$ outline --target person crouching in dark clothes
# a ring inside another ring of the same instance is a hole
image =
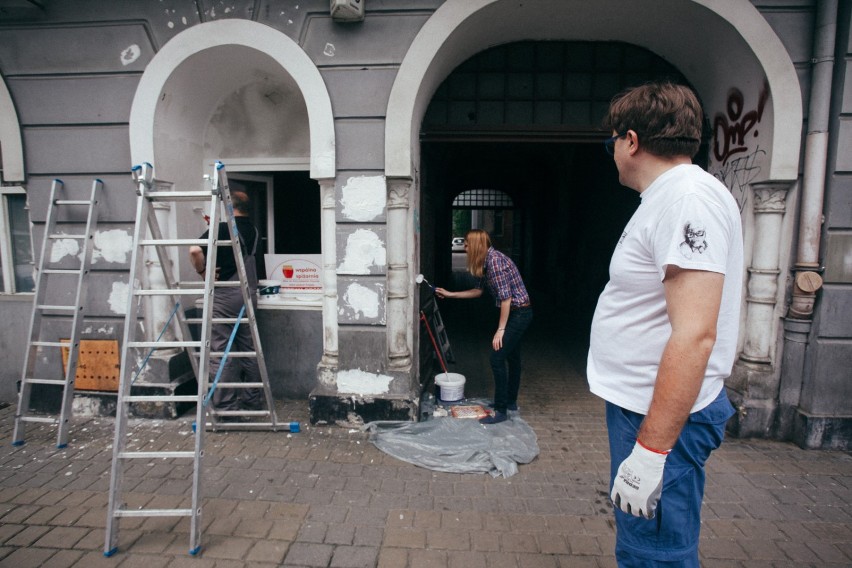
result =
[[[249,217],[249,196],[243,191],[232,191],[231,197],[250,293],[255,306],[258,281],[255,257],[259,234]],[[213,394],[212,401],[215,409],[222,411],[259,410],[263,406],[262,389],[217,388]],[[224,383],[247,382],[258,383],[262,382],[256,357],[229,357],[226,361],[219,382]],[[213,318],[236,318],[244,305],[241,287],[217,287],[213,296]],[[228,246],[222,246],[217,250],[215,279],[222,281],[240,281],[232,248]],[[234,324],[213,324],[211,331],[211,352],[225,352]],[[238,328],[230,351],[242,352],[255,350],[249,326],[242,323]],[[206,247],[192,246],[189,251],[191,264],[202,278],[206,278]],[[220,358],[211,358],[209,369],[209,384],[211,387],[219,368]],[[227,222],[220,222],[218,230],[217,240],[230,240]],[[208,238],[209,230],[203,233],[200,238]]]

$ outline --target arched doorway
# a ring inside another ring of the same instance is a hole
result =
[[[746,3],[721,4],[707,0],[657,2],[641,0],[627,4],[608,0],[600,2],[533,0],[520,4],[506,0],[447,0],[420,30],[399,69],[389,98],[385,135],[385,168],[389,189],[400,194],[411,194],[413,204],[420,201],[419,191],[425,191],[429,174],[419,137],[428,107],[440,85],[458,65],[491,46],[529,40],[618,41],[643,48],[663,58],[679,70],[702,98],[707,116],[738,129],[744,116],[759,116],[760,124],[739,148],[755,159],[746,185],[762,181],[788,188],[798,175],[802,107],[800,88],[795,68],[779,38],[753,5]],[[412,295],[407,311],[397,307],[388,323],[388,337],[397,337],[407,332],[409,346],[415,336],[416,295]],[[412,217],[418,230],[425,228],[419,209],[412,208],[408,218],[399,215],[388,220],[388,236],[403,244],[410,241],[407,230]],[[714,155],[710,157],[707,169],[733,186],[741,182],[736,176],[727,177],[730,166]],[[426,258],[420,247],[408,256],[414,273]],[[778,332],[778,325],[764,331],[772,344]],[[735,99],[745,103],[733,110],[729,103]],[[779,286],[774,302],[782,300],[783,286]],[[748,223],[752,211],[744,207],[744,218]],[[416,236],[414,241],[426,242],[426,234]],[[654,16],[665,9],[666,20]],[[405,267],[403,258],[396,263]],[[671,25],[683,21],[689,25]],[[785,249],[790,243],[779,243]]]
[[[195,25],[170,40],[148,64],[137,89],[130,115],[131,157],[134,163],[151,162],[157,177],[174,183],[175,187],[199,188],[215,159],[222,159],[231,172],[243,174],[242,184],[255,183],[259,176],[271,179],[271,183],[314,192],[311,206],[310,232],[321,240],[323,294],[322,299],[322,366],[335,368],[337,355],[336,291],[333,196],[336,161],[334,126],[329,94],[317,67],[294,40],[270,27],[246,20],[230,19]],[[160,223],[181,237],[198,235],[203,228],[198,213],[178,203]],[[163,329],[169,310],[155,308],[145,329]],[[184,259],[173,259],[185,274],[189,269]],[[269,225],[270,238],[278,228]],[[270,209],[278,205],[271,199]]]

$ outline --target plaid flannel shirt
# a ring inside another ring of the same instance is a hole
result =
[[[485,280],[498,308],[503,300],[511,298],[513,307],[523,306],[530,303],[530,299],[520,274],[514,262],[506,255],[490,247],[486,256],[484,275],[477,287],[481,289]]]

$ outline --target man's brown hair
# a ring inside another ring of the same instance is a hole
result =
[[[697,154],[701,141],[703,114],[700,102],[694,92],[688,87],[668,82],[657,82],[646,84],[626,90],[613,98],[603,124],[605,128],[623,134],[632,129],[637,133],[640,146],[652,154],[664,157],[687,156],[692,158]]]

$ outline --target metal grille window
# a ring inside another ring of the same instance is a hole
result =
[[[2,275],[0,293],[13,293],[32,292],[34,288],[32,243],[31,234],[31,226],[27,208],[25,191],[19,187],[1,187],[0,192],[0,268]]]
[[[497,209],[506,208],[513,208],[514,204],[512,199],[509,195],[502,191],[490,189],[472,189],[460,193],[454,200],[452,204],[453,208]]]
[[[447,128],[492,129],[499,127],[560,126],[586,130],[599,130],[601,121],[613,96],[626,88],[651,79],[669,79],[682,83],[683,77],[673,66],[646,49],[620,42],[542,42],[513,43],[495,47],[479,53],[456,68],[436,91],[425,116],[423,126],[425,132]]]

